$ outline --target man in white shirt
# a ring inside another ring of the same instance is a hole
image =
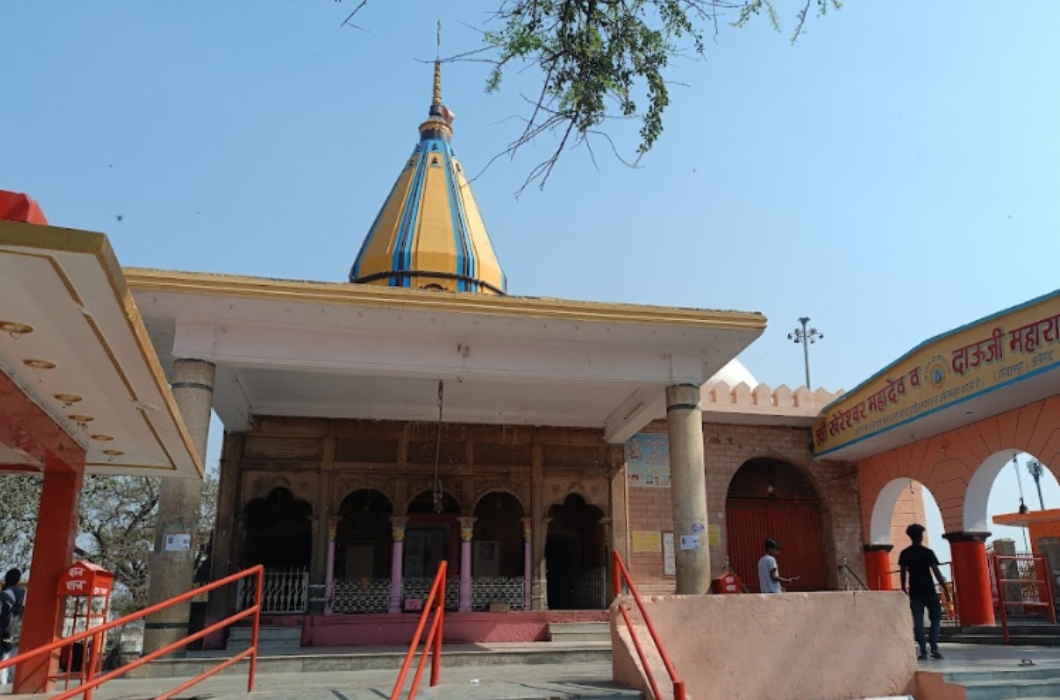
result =
[[[777,542],[770,538],[765,541],[765,549],[766,553],[759,561],[758,568],[760,587],[760,592],[764,594],[782,593],[781,583],[789,584],[795,582],[799,577],[785,578],[780,576],[776,559],[776,555],[780,552],[781,548]]]

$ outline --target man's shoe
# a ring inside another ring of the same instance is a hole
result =
[[[944,658],[939,649],[936,648],[931,651],[931,656],[933,659],[940,660]]]
[[[927,659],[927,651],[924,649],[920,649],[918,653],[917,660],[919,661],[923,661]]]

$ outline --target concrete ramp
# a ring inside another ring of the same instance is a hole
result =
[[[668,596],[646,599],[644,603],[679,676],[685,683],[688,700],[731,700],[738,697],[759,700],[844,700],[905,695],[910,692],[917,669],[906,597],[896,592],[829,592],[809,594]],[[646,677],[616,603],[611,608],[614,680],[618,684],[650,693]],[[661,700],[672,700],[672,685],[639,615],[631,609],[634,624],[661,692]],[[634,607],[632,599],[622,599],[629,606]]]

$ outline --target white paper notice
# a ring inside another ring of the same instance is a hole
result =
[[[680,538],[680,546],[681,550],[695,550],[699,548],[700,542],[699,535],[682,535]]]
[[[191,547],[191,534],[173,534],[171,535],[166,535],[164,549],[164,551],[171,552],[183,552],[190,551]]]

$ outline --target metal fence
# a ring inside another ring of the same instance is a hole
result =
[[[264,572],[261,615],[304,614],[307,610],[309,583],[309,573],[307,569],[284,569],[280,570],[268,570]],[[240,579],[237,594],[240,611],[254,606],[254,586]]]

